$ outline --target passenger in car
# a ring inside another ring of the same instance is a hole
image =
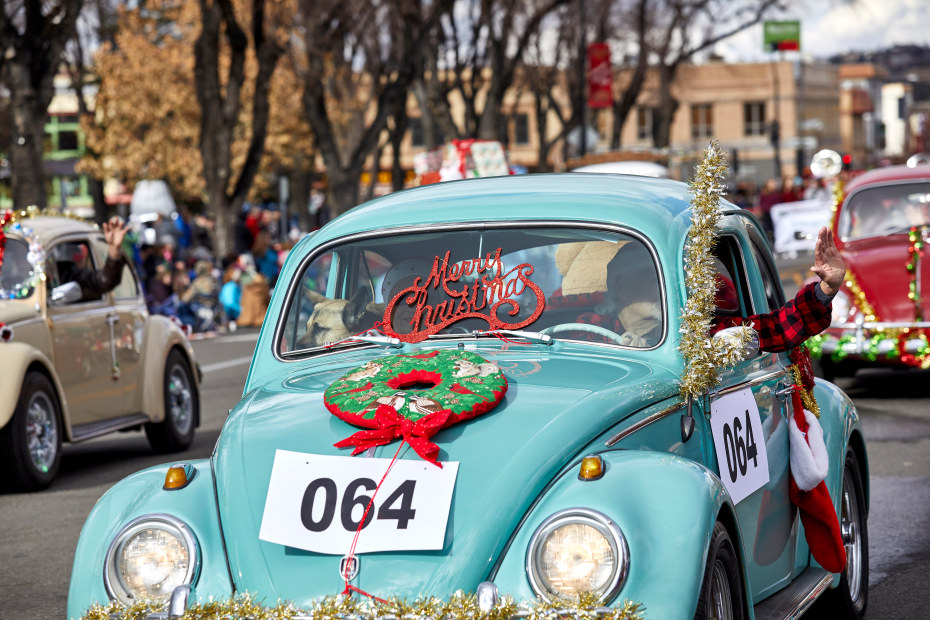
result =
[[[114,217],[103,223],[102,228],[108,248],[107,258],[101,270],[95,270],[88,259],[81,267],[72,263],[73,268],[64,273],[59,273],[60,283],[76,282],[80,285],[82,292],[81,301],[85,301],[97,299],[120,284],[126,259],[121,247],[124,238],[128,230],[128,224],[124,223],[119,217]]]
[[[782,352],[793,348],[829,327],[831,321],[832,301],[844,281],[846,270],[845,262],[836,247],[832,233],[827,227],[822,227],[815,242],[814,263],[811,269],[820,279],[801,288],[794,298],[775,310],[746,317],[717,317],[712,333],[731,326],[750,325],[758,332],[761,351]],[[721,290],[716,296],[721,299]]]
[[[727,327],[750,325],[758,332],[762,351],[779,352],[788,350],[826,329],[831,323],[832,300],[842,284],[846,273],[845,263],[836,247],[832,233],[827,227],[822,227],[815,243],[814,264],[811,269],[820,279],[801,288],[795,297],[773,311],[743,317],[717,314],[711,333]],[[647,347],[656,345],[661,334],[662,316],[659,301],[658,279],[653,260],[646,249],[639,244],[629,244],[619,250],[607,265],[608,291],[603,305],[578,317],[577,322],[605,327],[621,336],[622,343],[634,347]],[[731,306],[737,297],[732,279],[718,272],[718,289],[716,297],[719,306]],[[605,338],[577,331],[577,338],[610,341]]]

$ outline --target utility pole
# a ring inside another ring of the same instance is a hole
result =
[[[775,177],[780,183],[782,176],[782,170],[779,145],[780,139],[780,114],[779,110],[780,106],[779,98],[780,99],[777,59],[777,53],[771,64],[773,79],[773,97],[774,103],[773,118],[770,128],[770,140],[772,144],[774,152],[774,159]]]
[[[587,100],[586,93],[588,86],[588,78],[586,74],[587,61],[586,36],[586,13],[585,8],[586,0],[579,0],[579,17],[580,21],[579,36],[578,65],[578,69],[581,82],[579,90],[578,101],[581,120],[579,146],[580,156],[584,156],[587,150],[586,121],[586,116]]]

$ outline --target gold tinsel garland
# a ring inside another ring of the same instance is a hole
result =
[[[716,141],[712,141],[704,153],[703,159],[696,169],[694,178],[689,182],[689,190],[694,196],[691,203],[692,220],[684,256],[685,280],[688,296],[681,317],[679,349],[686,363],[680,386],[680,393],[684,396],[698,397],[717,384],[719,368],[736,364],[741,358],[741,351],[754,335],[751,327],[743,326],[737,338],[710,339],[710,331],[714,318],[716,286],[716,270],[714,266],[713,251],[719,236],[718,224],[720,217],[719,201],[724,189],[722,182],[726,175],[727,165]]]
[[[619,620],[643,620],[642,605],[627,601],[615,608],[608,608],[598,605],[596,595],[584,594],[572,599],[548,603],[542,601],[520,604],[505,596],[488,612],[480,611],[476,595],[458,592],[447,601],[433,597],[420,598],[412,603],[397,599],[381,602],[370,599],[340,596],[325,597],[308,608],[299,608],[289,603],[280,603],[268,607],[248,593],[225,601],[213,601],[195,604],[185,611],[182,620],[228,620],[232,619],[267,620],[291,620],[302,618],[317,620],[344,620],[351,618],[362,620],[413,618],[423,620],[506,620],[515,616],[527,620],[555,620],[561,618]],[[153,613],[164,612],[168,605],[149,602],[139,602],[127,607],[114,601],[105,606],[94,605],[83,615],[82,620],[141,620]]]

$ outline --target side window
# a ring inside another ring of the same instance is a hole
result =
[[[116,299],[129,299],[136,298],[139,294],[138,287],[131,267],[126,263],[123,268],[120,284],[113,290],[113,294]]]
[[[126,299],[138,296],[138,287],[131,268],[127,263],[123,269],[121,277],[120,284],[112,291],[115,299]],[[108,253],[108,246],[102,239],[93,239],[93,246],[96,262],[99,268],[102,268],[107,259]],[[129,256],[126,261],[130,260]]]
[[[731,236],[721,236],[714,250],[715,266],[717,270],[716,312],[718,316],[727,317],[744,317],[753,314],[752,309],[751,297],[745,271],[743,257],[736,239]]]
[[[73,281],[81,270],[88,269],[94,269],[94,264],[91,255],[91,247],[85,240],[64,242],[53,247],[50,253],[51,265],[54,271],[52,278],[53,286],[58,286]]]
[[[758,234],[751,230],[750,235],[751,245],[754,258],[759,267],[761,277],[768,306],[768,310],[774,310],[780,307],[784,304],[784,295],[780,280],[777,275],[777,271],[763,242]]]

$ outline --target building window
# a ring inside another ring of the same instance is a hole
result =
[[[58,151],[75,151],[79,149],[78,134],[74,131],[60,131],[58,134]]]
[[[713,109],[711,104],[696,104],[691,106],[691,135],[692,139],[696,139],[709,138],[713,136]]]
[[[514,143],[518,145],[525,145],[529,144],[529,118],[527,114],[523,113],[515,114],[514,125]]]
[[[746,102],[744,105],[744,135],[749,136],[764,136],[766,132],[765,102]]]
[[[646,140],[651,140],[653,135],[653,129],[654,109],[650,107],[639,107],[637,110],[637,139],[641,141]]]

